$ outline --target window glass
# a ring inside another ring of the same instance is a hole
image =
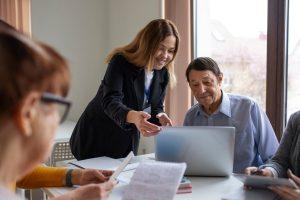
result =
[[[299,24],[300,14],[299,12],[300,8],[300,0],[289,0],[289,4],[288,31],[288,67],[287,90],[287,119],[289,119],[290,115],[296,111],[300,110],[300,28]]]
[[[208,56],[216,60],[220,68],[224,75],[224,80],[222,88],[225,92],[239,94],[249,96],[258,102],[261,107],[265,110],[266,94],[266,60],[267,38],[267,0],[203,0],[195,0],[195,22],[194,26],[195,34],[195,57]]]

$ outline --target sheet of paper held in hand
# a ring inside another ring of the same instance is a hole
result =
[[[115,171],[110,178],[111,179],[113,180],[117,178],[122,171],[123,171],[130,161],[134,156],[133,152],[131,151],[119,166]]]
[[[139,199],[148,200],[169,200],[173,199],[181,180],[183,175],[186,168],[186,163],[177,163],[155,162],[146,162],[140,164],[137,168],[129,184],[125,189],[122,200],[141,200]]]

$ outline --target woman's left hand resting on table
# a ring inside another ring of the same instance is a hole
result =
[[[113,171],[106,170],[88,169],[76,169],[72,171],[72,183],[75,185],[84,185],[92,183],[101,183],[109,180],[109,177],[112,175]]]
[[[300,200],[300,189],[294,189],[289,187],[283,186],[272,186],[274,187],[269,187],[271,190],[279,195],[280,195],[281,198],[285,200]],[[300,188],[300,178],[296,176],[289,170],[288,171],[288,177],[291,178]]]

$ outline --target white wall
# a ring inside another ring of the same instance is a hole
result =
[[[73,103],[68,119],[77,121],[86,106],[96,93],[106,69],[106,64],[103,63],[106,56],[113,48],[124,45],[131,41],[140,29],[146,25],[150,20],[162,17],[162,4],[163,0],[68,0],[31,0],[32,22],[32,31],[33,37],[46,42],[53,46],[67,58],[70,63],[72,78],[72,83],[69,98]],[[140,147],[148,152],[153,152],[153,138],[143,138]]]
[[[124,45],[130,42],[135,36],[139,30],[143,27],[150,21],[153,19],[160,18],[162,17],[162,0],[109,0],[108,7],[108,29],[109,33],[108,38],[109,44],[108,48],[111,50],[117,46]]]
[[[32,32],[33,36],[54,46],[67,58],[70,63],[72,78],[71,88],[69,97],[73,103],[68,119],[77,121],[80,115],[89,101],[95,94],[106,67],[103,63],[107,51],[108,41],[107,20],[108,22],[107,0],[47,0],[31,0],[32,22]]]

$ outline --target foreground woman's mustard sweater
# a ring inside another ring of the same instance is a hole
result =
[[[17,182],[17,187],[22,188],[29,189],[45,187],[60,187],[65,186],[65,178],[67,170],[67,168],[55,167],[50,167],[39,165],[41,166],[36,167],[31,173],[27,175],[21,180]]]

